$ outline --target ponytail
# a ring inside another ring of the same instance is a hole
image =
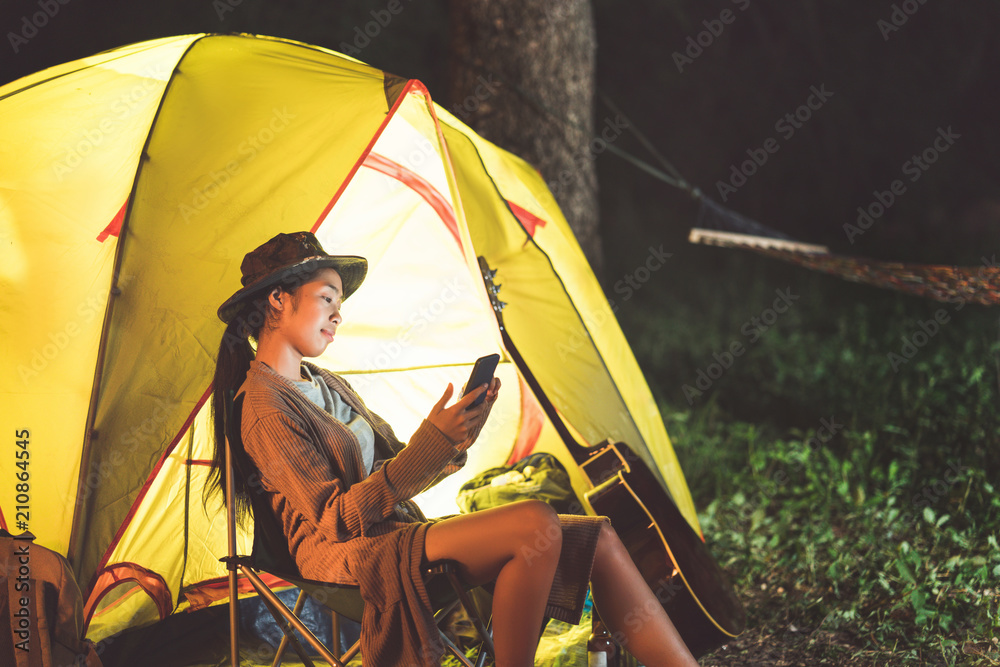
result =
[[[220,491],[224,500],[227,487],[227,470],[225,454],[228,415],[226,409],[228,398],[231,392],[235,394],[245,380],[254,356],[254,351],[249,339],[257,340],[267,314],[266,296],[248,302],[228,324],[221,339],[213,382],[213,392],[211,402],[211,420],[213,425],[214,453],[203,499]],[[234,475],[234,481],[237,523],[244,525],[250,509],[250,484],[242,475]],[[254,466],[241,446],[231,443],[235,466],[244,470],[252,470]]]

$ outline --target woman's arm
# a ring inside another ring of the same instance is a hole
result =
[[[278,411],[245,426],[243,438],[245,448],[260,470],[265,487],[284,496],[294,512],[333,538],[342,541],[368,534],[369,528],[390,516],[398,503],[419,493],[459,452],[448,438],[425,419],[413,435],[408,446],[362,481],[349,485],[345,479],[351,472],[337,470],[329,455],[318,448],[311,433],[292,416]],[[328,446],[339,447],[342,443],[332,442]]]
[[[459,452],[455,458],[447,463],[435,478],[428,483],[427,487],[432,486],[445,477],[462,468],[467,461],[467,450],[475,441],[483,427],[496,400],[500,386],[500,379],[494,378],[486,391],[486,398],[480,405],[465,411],[465,405],[473,400],[482,391],[477,388],[461,399],[456,405],[449,408],[444,408],[453,391],[450,383],[439,401],[432,409],[427,419],[455,444]],[[358,403],[363,410],[363,415],[369,422],[375,431],[382,435],[387,441],[391,450],[397,454],[406,446],[396,437],[391,425],[367,407],[363,400],[345,379],[339,376],[331,376],[344,387]],[[386,459],[374,461],[373,471],[385,462]]]

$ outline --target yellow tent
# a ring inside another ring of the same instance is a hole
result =
[[[453,512],[457,486],[477,472],[535,450],[553,451],[570,466],[578,492],[589,487],[505,351],[476,258],[482,255],[497,272],[505,327],[552,402],[579,439],[593,445],[609,437],[629,443],[658,477],[694,529],[698,526],[690,495],[653,399],[599,286],[543,180],[530,165],[484,141],[433,102],[421,83],[392,76],[334,52],[292,41],[253,36],[200,34],[162,39],[128,46],[36,73],[0,88],[0,308],[5,362],[0,419],[7,432],[0,461],[0,522],[16,533],[28,527],[43,545],[69,557],[87,601],[87,636],[94,641],[221,598],[225,571],[217,559],[226,552],[223,511],[217,499],[201,503],[210,450],[207,408],[215,353],[223,330],[215,309],[235,289],[243,253],[281,231],[313,230],[329,251],[367,256],[371,271],[358,296],[347,302],[337,342],[318,363],[344,375],[405,440],[450,381],[461,386],[477,356],[499,351],[503,395],[465,470],[418,499],[430,516]]]

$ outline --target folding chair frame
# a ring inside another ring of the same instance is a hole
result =
[[[251,557],[237,554],[234,476],[237,469],[233,457],[231,440],[239,436],[239,427],[234,418],[235,392],[230,391],[226,401],[226,441],[225,446],[226,474],[226,502],[228,545],[228,556],[219,558],[228,568],[230,617],[230,650],[232,667],[239,667],[239,633],[238,576],[245,576],[263,601],[284,635],[271,667],[280,665],[286,646],[291,645],[306,666],[315,667],[293,631],[298,631],[331,667],[344,667],[360,650],[360,639],[343,656],[337,657],[298,617],[308,593],[300,584],[335,588],[339,585],[293,578],[283,573],[277,574],[292,583],[300,586],[300,593],[293,609],[289,609],[257,574]],[[442,631],[439,636],[447,650],[467,667],[483,667],[487,654],[495,660],[495,656],[490,623],[486,623],[457,575],[457,565],[452,561],[439,561],[424,569],[424,576],[445,575],[458,599],[434,613],[438,621],[460,604],[469,616],[483,641],[474,665]],[[331,609],[333,615],[334,647],[338,653],[340,644],[338,613]]]

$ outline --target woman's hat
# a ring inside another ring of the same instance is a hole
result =
[[[218,316],[224,322],[229,323],[237,313],[245,300],[279,284],[293,288],[301,284],[314,271],[321,268],[334,268],[341,277],[343,288],[342,300],[347,298],[362,284],[367,272],[367,259],[357,256],[336,256],[326,253],[312,232],[298,232],[293,234],[280,233],[245,256],[241,265],[243,287],[223,303],[218,310]]]

